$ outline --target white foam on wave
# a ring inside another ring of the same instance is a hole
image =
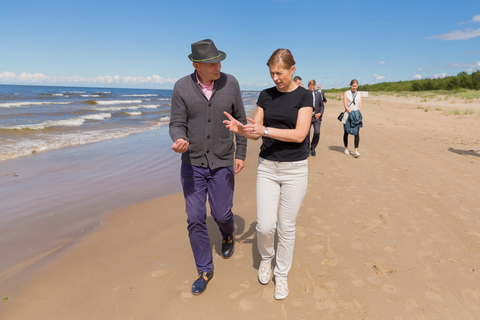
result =
[[[86,95],[80,95],[83,97],[99,97],[99,95],[90,95],[84,94]]]
[[[72,103],[70,102],[10,102],[6,103],[0,103],[0,108],[22,107],[24,106],[43,105],[49,105],[53,104],[58,105],[64,105]]]
[[[102,100],[104,101],[100,100],[101,101],[96,100],[95,102],[100,105],[104,105],[121,104],[129,104],[140,103],[143,101],[141,100]]]
[[[159,95],[157,94],[134,94],[130,95],[122,95],[125,97],[154,97]]]
[[[158,108],[160,106],[158,105],[141,105],[141,108],[154,109]]]
[[[127,114],[133,116],[141,116],[142,114],[142,112],[140,111],[136,111],[132,112],[124,112]]]
[[[93,114],[89,115],[81,116],[74,118],[62,120],[49,120],[36,124],[30,124],[14,126],[1,128],[1,129],[22,130],[28,129],[31,130],[42,130],[46,128],[63,126],[64,127],[70,127],[79,126],[83,125],[85,121],[90,120],[102,120],[110,118],[112,115],[109,113],[102,113],[98,114]]]
[[[162,122],[170,121],[170,117],[168,116],[164,116],[166,117],[161,117],[159,120]]]
[[[141,108],[140,106],[129,106],[125,107],[101,107],[93,109],[91,110],[100,111],[113,111],[130,110],[137,110]]]

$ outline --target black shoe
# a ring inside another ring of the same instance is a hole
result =
[[[213,271],[209,273],[205,272],[201,272],[199,273],[197,278],[194,282],[192,286],[192,294],[197,295],[203,293],[206,289],[208,283],[213,276]]]
[[[311,149],[311,154],[312,156],[316,156],[316,152],[315,149]]]
[[[228,259],[229,258],[233,255],[234,249],[234,239],[233,234],[227,237],[223,238],[222,245],[222,255],[224,259]]]

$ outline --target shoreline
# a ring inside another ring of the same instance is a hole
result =
[[[210,216],[207,222],[214,255],[215,275],[204,294],[192,297],[190,287],[196,273],[188,240],[182,193],[177,193],[117,209],[105,215],[104,224],[61,255],[15,291],[7,292],[0,286],[0,295],[9,299],[0,303],[0,311],[9,318],[79,319],[91,318],[146,319],[222,319],[227,312],[234,319],[253,317],[289,318],[360,319],[422,318],[427,319],[474,319],[480,316],[480,276],[476,267],[480,258],[480,202],[476,191],[480,189],[480,146],[478,115],[458,116],[420,110],[403,99],[383,100],[372,96],[364,100],[364,126],[361,130],[360,159],[343,155],[342,128],[336,117],[342,109],[341,101],[328,100],[317,155],[309,158],[309,187],[297,220],[295,252],[289,279],[290,296],[285,300],[274,301],[272,283],[262,287],[256,279],[259,257],[255,242],[256,201],[255,196],[256,162],[260,141],[249,142],[245,169],[236,177],[234,204],[236,248],[234,256],[226,261],[220,257],[221,236]]]
[[[5,161],[0,164],[2,181],[0,185],[1,194],[0,217],[0,284],[5,287],[9,283],[14,284],[23,278],[22,274],[32,274],[42,265],[62,254],[86,236],[102,227],[104,216],[113,210],[136,203],[175,193],[181,190],[177,176],[180,168],[178,158],[170,149],[171,145],[168,133],[168,125],[122,138],[78,146],[74,146]]]

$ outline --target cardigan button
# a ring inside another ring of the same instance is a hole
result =
[[[211,119],[208,119],[209,124],[211,121]]]
[[[210,135],[207,135],[207,139],[210,139]]]

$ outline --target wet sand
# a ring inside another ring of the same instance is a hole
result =
[[[364,100],[360,147],[361,158],[356,159],[343,153],[342,128],[336,117],[342,109],[341,101],[330,99],[326,108],[317,155],[309,158],[309,188],[298,217],[294,261],[289,276],[290,293],[287,299],[277,302],[273,297],[274,283],[263,286],[257,282],[257,269],[260,261],[255,241],[255,169],[260,141],[249,142],[246,168],[237,176],[234,203],[237,242],[234,256],[226,261],[220,257],[221,237],[211,217],[207,220],[214,253],[215,275],[204,294],[192,297],[190,288],[196,272],[187,236],[183,197],[178,193],[114,210],[104,220],[102,226],[50,262],[14,292],[0,287],[0,298],[9,298],[0,302],[0,314],[7,319],[168,319],[318,319],[480,319],[480,201],[478,195],[480,188],[480,101],[463,105],[458,101],[422,101],[417,97],[371,96]],[[454,115],[445,111],[475,109],[476,114]]]

